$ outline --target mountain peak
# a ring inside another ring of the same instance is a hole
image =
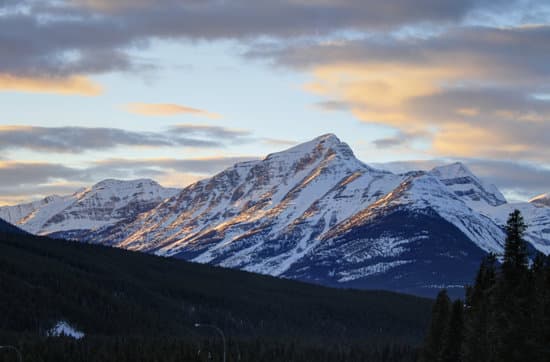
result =
[[[441,179],[455,179],[461,177],[471,177],[477,179],[477,177],[471,172],[467,166],[460,162],[455,162],[453,163],[433,168],[431,171],[432,174],[439,177]]]
[[[331,133],[328,133],[315,138],[311,140],[297,145],[283,151],[268,155],[266,159],[278,158],[282,157],[291,159],[309,154],[310,155],[315,154],[319,155],[323,153],[326,157],[333,156],[341,160],[344,160],[361,163],[364,168],[365,165],[356,158],[353,152],[347,143],[343,142],[335,135]]]
[[[100,181],[92,186],[91,189],[97,189],[114,187],[122,185],[128,185],[135,186],[139,187],[141,185],[148,185],[161,187],[156,181],[149,179],[122,180],[114,179],[106,179],[101,181]]]
[[[471,172],[467,166],[460,162],[456,162],[451,164],[437,167],[431,170],[430,174],[437,177],[459,197],[463,199],[470,207],[477,209],[485,205],[496,206],[503,204],[507,202],[502,194],[495,185],[487,184]]]
[[[341,141],[335,134],[331,133],[327,133],[317,137],[313,140],[319,143],[323,142],[324,143],[330,143],[337,144],[341,143]]]

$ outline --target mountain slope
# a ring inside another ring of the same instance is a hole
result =
[[[435,168],[429,172],[440,180],[457,196],[464,200],[467,205],[474,209],[487,205],[492,206],[504,205],[507,201],[494,184],[490,186],[475,176],[466,166],[459,162],[448,165]]]
[[[19,218],[21,226],[30,231],[102,244],[276,276],[312,281],[333,286],[386,287],[393,290],[432,295],[437,291],[434,286],[460,286],[470,281],[482,255],[488,252],[502,253],[505,236],[503,230],[508,214],[516,208],[521,210],[529,226],[527,238],[534,248],[546,253],[550,252],[550,208],[539,203],[508,204],[497,188],[476,177],[464,164],[456,163],[424,171],[396,174],[372,168],[358,160],[348,145],[329,134],[281,152],[272,154],[261,160],[239,163],[210,178],[202,180],[181,190],[165,190],[156,185],[145,187],[158,191],[148,197],[130,197],[113,206],[108,204],[114,194],[136,195],[132,192],[120,191],[121,186],[113,181],[102,182],[89,190],[71,196],[43,200],[35,212],[28,212],[31,204],[0,211]],[[128,188],[133,191],[137,186],[130,184]]]
[[[9,331],[33,335],[40,327],[43,332],[62,320],[89,336],[147,336],[154,337],[179,336],[190,338],[198,334],[192,325],[197,322],[213,323],[220,326],[232,337],[298,337],[303,340],[328,338],[334,342],[355,339],[363,340],[418,342],[428,321],[431,301],[420,298],[386,292],[348,291],[337,290],[228,269],[219,268],[95,245],[69,242],[24,234],[0,233],[0,334]]]
[[[490,220],[474,212],[435,176],[421,173],[411,176],[390,193],[336,227],[323,237],[323,242],[305,258],[291,267],[283,276],[331,285],[365,288],[383,288],[424,295],[432,295],[439,288],[456,289],[455,294],[460,294],[464,285],[469,283],[478,266],[480,260],[486,252],[497,252],[502,250],[503,232]]]
[[[143,179],[130,181],[105,180],[91,187],[66,196],[51,196],[41,200],[26,204],[6,207],[0,207],[0,216],[10,222],[29,232],[36,234],[52,235],[61,237],[66,236],[79,239],[88,235],[91,230],[115,224],[122,221],[128,222],[142,212],[149,210],[171,195],[175,194],[178,190],[164,188],[152,180]]]

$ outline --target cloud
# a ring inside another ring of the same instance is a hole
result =
[[[248,130],[230,129],[225,127],[205,125],[185,124],[172,126],[169,131],[172,134],[199,137],[212,138],[236,143],[249,142],[255,140],[251,137],[252,133]]]
[[[430,141],[430,135],[426,132],[419,132],[421,131],[413,132],[405,132],[399,131],[395,136],[374,140],[372,143],[378,148],[384,149],[385,148],[390,148],[398,146],[408,145],[410,146],[413,141]]]
[[[125,107],[128,112],[140,115],[149,116],[169,116],[185,114],[193,115],[198,116],[203,116],[209,118],[221,118],[220,114],[213,113],[203,110],[176,104],[159,104],[137,103],[130,103]]]
[[[294,44],[263,46],[253,49],[248,53],[248,57],[272,59],[278,65],[311,72],[311,80],[303,88],[325,99],[321,104],[326,109],[347,109],[362,122],[390,126],[396,130],[398,136],[374,141],[378,147],[406,146],[415,147],[432,157],[472,157],[522,160],[547,164],[550,157],[550,102],[547,98],[533,95],[550,93],[550,24],[502,28],[452,27],[428,36],[397,36],[393,34],[372,35],[335,42],[323,42],[308,40]],[[415,144],[409,135],[422,134],[423,141]]]
[[[22,77],[5,74],[0,74],[0,91],[13,91],[35,93],[75,94],[73,95],[95,96],[101,94],[103,90],[101,86],[92,81],[88,78],[83,76],[51,77],[39,77],[35,78],[29,77]]]
[[[327,111],[346,111],[350,110],[350,107],[348,103],[342,101],[332,100],[328,100],[324,101],[316,102],[315,106],[322,110]]]
[[[12,204],[48,196],[53,193],[58,194],[69,194],[84,186],[109,178],[130,179],[147,177],[155,179],[165,186],[184,187],[205,177],[210,176],[240,162],[250,161],[257,158],[244,156],[238,157],[221,157],[180,159],[164,158],[136,159],[105,159],[77,168],[69,167],[58,163],[34,162],[0,161],[0,204]]]
[[[68,195],[73,193],[77,190],[81,188],[82,184],[80,183],[52,182],[54,183],[50,183],[41,185],[32,185],[32,189],[30,189],[24,185],[13,185],[6,187],[0,187],[0,206],[11,205],[26,203],[32,200],[40,199],[50,195]]]
[[[6,188],[18,185],[23,186],[42,184],[64,179],[69,179],[83,181],[88,179],[87,175],[83,174],[80,170],[72,168],[59,164],[36,162],[26,162],[4,161],[0,161],[0,188]]]
[[[181,147],[214,148],[224,147],[227,143],[244,142],[250,142],[254,141],[249,131],[235,130],[217,126],[195,125],[176,125],[163,132],[141,132],[112,128],[62,127],[7,126],[0,126],[0,150],[17,149],[26,149],[43,152],[78,153],[89,151],[100,151],[115,148],[120,146],[141,147]]]
[[[206,175],[216,173],[237,163],[257,159],[254,157],[209,157],[207,158],[175,159],[169,158],[137,159],[108,159],[99,161],[95,163],[94,170],[103,173],[108,173],[114,170],[119,171],[123,171],[139,169],[160,169],[173,171]]]
[[[524,196],[526,199],[542,193],[549,192],[550,188],[550,169],[531,164],[508,161],[480,160],[471,160],[467,163],[475,173],[489,182],[497,185],[503,189]]]
[[[299,142],[291,140],[284,139],[270,138],[262,138],[261,141],[265,144],[270,146],[281,147],[291,147],[297,145]]]
[[[150,0],[124,1],[90,0],[71,0],[48,2],[27,0],[17,2],[9,1],[0,3],[0,13],[2,17],[0,24],[0,49],[4,50],[0,59],[0,74],[26,78],[48,77],[66,77],[98,74],[116,71],[132,71],[155,68],[154,64],[132,56],[130,50],[147,48],[152,39],[205,40],[236,39],[245,43],[262,38],[289,39],[325,36],[346,31],[384,31],[396,29],[409,25],[430,23],[441,24],[458,23],[471,13],[500,5],[507,10],[517,1],[474,0],[456,1],[424,0],[415,1],[391,0],[381,2],[377,0],[286,0],[278,1],[234,0],[230,1],[208,0],[202,1],[190,0],[180,1],[172,0],[154,1]]]

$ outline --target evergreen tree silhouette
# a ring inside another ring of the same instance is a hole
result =
[[[491,314],[493,303],[493,297],[497,276],[496,264],[497,262],[496,255],[491,253],[482,262],[476,278],[474,286],[467,288],[465,314],[465,330],[463,348],[464,361],[480,362],[484,362],[489,360],[491,340],[490,334]]]
[[[439,292],[432,310],[432,318],[425,344],[420,357],[420,362],[432,362],[437,361],[442,354],[443,349],[444,337],[449,321],[451,303],[446,290],[443,290]]]
[[[463,301],[459,299],[452,304],[451,315],[444,335],[442,352],[439,358],[439,361],[444,362],[462,362],[462,347],[464,335],[464,328]]]

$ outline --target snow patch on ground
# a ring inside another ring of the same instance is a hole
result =
[[[48,331],[47,335],[51,337],[59,337],[63,336],[70,337],[76,339],[82,339],[86,335],[82,332],[71,326],[68,322],[64,321],[59,321],[53,328]]]
[[[412,263],[415,260],[398,260],[390,262],[383,262],[368,266],[344,272],[338,273],[339,277],[338,282],[347,282],[351,281],[368,276],[385,273],[391,269],[395,268],[399,266]]]

